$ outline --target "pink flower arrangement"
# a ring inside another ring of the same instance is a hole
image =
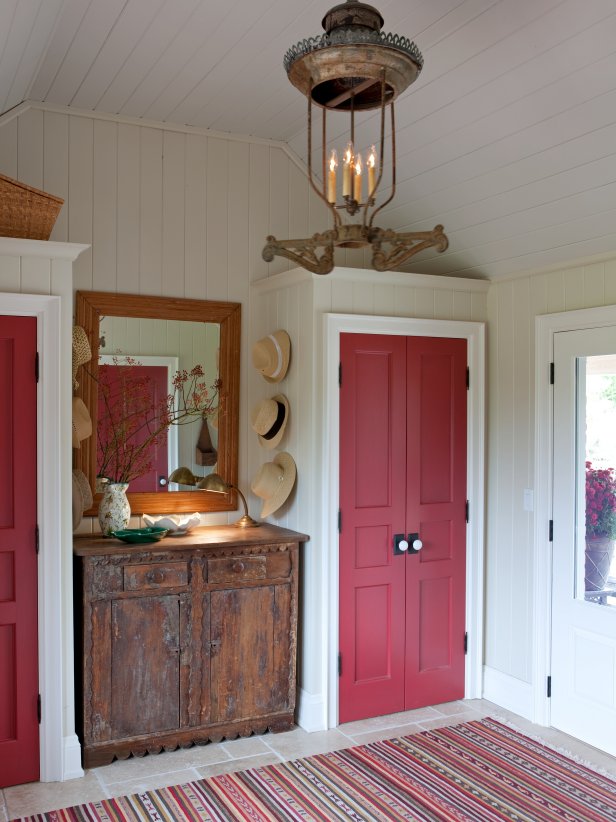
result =
[[[593,537],[605,536],[616,539],[616,476],[613,468],[600,469],[592,467],[592,462],[586,461],[586,537]]]
[[[139,375],[139,360],[129,357],[114,357],[114,366],[100,365],[98,374],[99,414],[97,429],[97,474],[119,483],[127,483],[147,473],[151,467],[151,449],[153,445],[165,446],[168,428],[172,425],[182,425],[210,416],[217,410],[220,381],[216,380],[212,386],[206,386],[202,365],[195,365],[190,372],[180,369],[172,378],[174,393],[165,397],[156,405],[152,407],[149,376]]]

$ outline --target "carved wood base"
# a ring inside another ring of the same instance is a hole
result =
[[[210,743],[263,734],[267,732],[278,733],[290,730],[295,726],[293,713],[272,715],[268,717],[260,717],[256,720],[246,720],[220,725],[209,726],[205,728],[193,728],[182,731],[174,731],[130,738],[125,740],[87,745],[83,747],[83,768],[92,768],[110,764],[114,759],[125,760],[132,756],[141,758],[147,754],[157,754],[163,751],[170,752],[179,748],[188,748],[194,745],[205,745]]]

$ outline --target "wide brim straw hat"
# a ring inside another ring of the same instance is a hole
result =
[[[273,461],[265,463],[261,466],[251,485],[252,491],[259,497],[264,500],[260,516],[267,517],[283,505],[293,489],[296,479],[296,465],[291,455],[286,452],[280,452],[274,457]]]
[[[285,376],[289,365],[291,346],[290,338],[287,332],[283,330],[278,330],[259,340],[252,346],[252,359],[254,368],[270,383],[280,382]]]
[[[85,404],[81,398],[77,397],[73,397],[72,404],[72,448],[79,448],[81,441],[92,435],[93,426],[89,412]]]
[[[261,400],[251,411],[251,427],[258,435],[260,445],[267,449],[272,449],[278,445],[283,437],[289,416],[289,402],[283,394],[278,394],[270,398]]]
[[[86,333],[83,327],[74,325],[72,333],[72,368],[73,388],[75,389],[79,386],[76,377],[79,366],[84,364],[90,361],[92,357],[91,347]]]

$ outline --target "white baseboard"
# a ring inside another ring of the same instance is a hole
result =
[[[532,720],[533,708],[533,692],[532,685],[488,666],[483,667],[483,698],[490,701],[527,719]]]
[[[308,732],[327,730],[326,709],[325,701],[321,695],[317,694],[311,694],[299,688],[298,697],[297,720],[298,725]]]
[[[81,763],[81,746],[76,735],[63,737],[63,758],[62,781],[83,777],[84,773]]]

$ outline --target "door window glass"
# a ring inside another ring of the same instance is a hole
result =
[[[616,606],[616,487],[616,355],[602,355],[577,358],[577,371],[577,530],[576,595],[578,599],[603,606]]]

